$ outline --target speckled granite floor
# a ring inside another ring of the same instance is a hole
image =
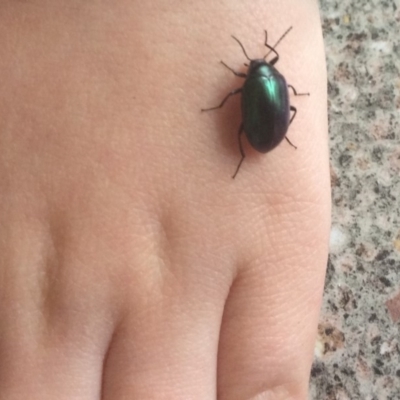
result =
[[[329,102],[333,220],[331,235],[331,251],[314,365],[312,371],[310,400],[400,400],[400,0],[320,0],[329,76]]]

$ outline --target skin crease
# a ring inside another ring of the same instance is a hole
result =
[[[0,400],[31,399],[134,400],[138,399],[211,400],[306,400],[327,258],[330,208],[327,126],[326,72],[320,23],[316,1],[172,1],[134,2],[35,0],[21,2],[3,0],[0,6],[0,70],[1,74],[0,109]],[[243,52],[229,35],[238,36],[252,59],[265,55],[263,30],[267,28],[272,45],[291,24],[294,30],[276,48],[281,57],[276,67],[299,92],[311,92],[311,97],[290,98],[299,111],[287,135],[299,150],[295,150],[284,141],[273,152],[261,155],[243,141],[247,156],[235,181],[230,179],[240,159],[236,134],[240,121],[240,95],[230,100],[221,110],[200,114],[200,108],[215,106],[230,91],[244,83],[218,63],[221,59],[236,70],[245,71]]]

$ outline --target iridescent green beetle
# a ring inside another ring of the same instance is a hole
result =
[[[240,41],[235,36],[231,37],[238,42],[250,64],[245,64],[248,68],[247,74],[234,71],[222,61],[220,62],[237,76],[246,79],[243,86],[230,92],[218,106],[201,110],[206,111],[214,110],[222,107],[229,98],[235,94],[242,93],[241,103],[242,115],[242,122],[238,131],[240,152],[242,157],[233,176],[235,178],[245,157],[240,136],[244,131],[250,143],[254,149],[262,153],[268,152],[275,148],[285,138],[289,144],[296,148],[286,136],[287,131],[297,112],[296,107],[290,106],[288,88],[291,88],[296,96],[309,95],[309,93],[297,93],[293,86],[288,85],[284,77],[274,66],[279,61],[279,55],[275,49],[277,45],[287,34],[292,28],[291,26],[281,37],[273,48],[267,42],[267,31],[265,31],[265,45],[270,51],[261,59],[250,59]],[[271,51],[276,55],[271,61],[267,62],[266,58]],[[290,118],[290,111],[294,112]]]

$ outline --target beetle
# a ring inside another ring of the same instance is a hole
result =
[[[266,153],[274,149],[284,138],[292,147],[297,148],[286,136],[289,126],[295,118],[297,110],[294,106],[290,105],[289,96],[289,87],[293,92],[295,96],[309,95],[309,93],[298,93],[292,85],[288,85],[283,75],[274,66],[279,60],[279,55],[275,48],[293,27],[290,27],[280,38],[274,46],[268,45],[268,35],[265,29],[265,46],[270,50],[262,59],[250,59],[242,43],[233,34],[232,37],[240,46],[245,56],[251,62],[243,64],[248,68],[247,73],[237,72],[221,61],[223,65],[237,76],[245,79],[244,85],[240,88],[231,91],[221,102],[218,106],[200,110],[204,112],[221,108],[231,96],[242,93],[241,101],[242,121],[238,130],[239,146],[241,159],[232,178],[236,177],[245,157],[241,139],[242,133],[245,132],[247,138],[252,147],[259,152]],[[269,62],[265,59],[272,52],[276,56]]]

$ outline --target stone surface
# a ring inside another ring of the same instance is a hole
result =
[[[321,0],[320,4],[328,69],[328,77],[333,215],[329,261],[324,298],[310,386],[310,399],[315,400],[400,400],[400,143],[400,0]]]

